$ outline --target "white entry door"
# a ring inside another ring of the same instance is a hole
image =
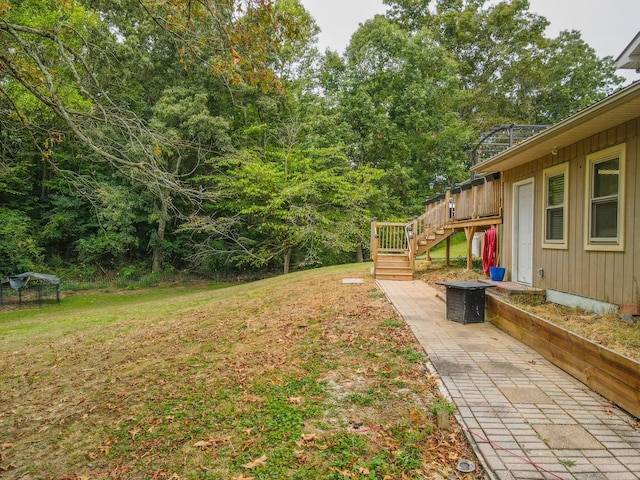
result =
[[[532,285],[533,277],[533,241],[534,219],[534,178],[514,184],[514,226],[513,237],[514,241],[513,248],[513,281],[528,285]]]

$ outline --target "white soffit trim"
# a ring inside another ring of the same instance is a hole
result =
[[[632,69],[636,71],[640,69],[640,31],[620,55],[616,60],[616,65],[618,69]]]

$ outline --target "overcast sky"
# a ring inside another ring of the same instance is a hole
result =
[[[640,0],[530,0],[530,10],[547,18],[551,22],[546,35],[553,38],[562,30],[579,30],[584,41],[593,47],[600,57],[609,55],[616,58],[640,30]],[[315,19],[322,31],[319,37],[319,45],[321,52],[327,47],[342,53],[346,47],[352,34],[356,31],[359,25],[379,13],[384,13],[385,9],[382,0],[300,0]],[[617,72],[630,80],[640,80],[640,75],[631,70],[622,70]]]

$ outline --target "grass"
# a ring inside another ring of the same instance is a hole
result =
[[[459,232],[449,237],[451,238],[450,245],[450,258],[455,258],[462,257],[466,258],[467,252],[467,243],[465,234],[463,232]],[[431,250],[430,254],[433,259],[444,259],[446,255],[446,243],[444,240]]]
[[[369,264],[313,270],[223,289],[213,286],[157,288],[66,295],[61,304],[0,313],[0,475],[4,478],[83,478],[266,479],[425,478],[454,473],[458,457],[474,458],[461,430],[439,432],[431,409],[439,398],[434,378],[424,369],[425,356],[411,332],[367,275]],[[363,285],[342,285],[341,278],[364,277]],[[481,472],[464,478],[481,478]]]

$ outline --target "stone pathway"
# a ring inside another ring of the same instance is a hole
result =
[[[543,479],[582,480],[623,480],[640,479],[640,429],[635,419],[609,402],[526,346],[495,327],[489,322],[466,325],[446,320],[446,307],[443,294],[421,281],[403,282],[380,280],[378,284],[411,328],[428,355],[450,397],[458,408],[458,419],[474,441],[476,449],[491,477],[500,480]]]

